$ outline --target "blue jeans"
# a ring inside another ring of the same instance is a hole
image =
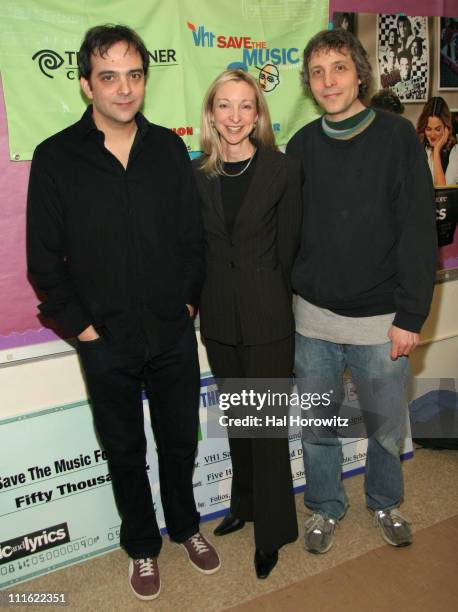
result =
[[[405,396],[405,385],[409,370],[408,360],[405,356],[393,362],[390,357],[391,343],[367,346],[357,345],[344,345],[305,337],[296,333],[295,371],[299,393],[331,393],[332,403],[326,410],[326,417],[331,410],[337,415],[344,396],[343,377],[344,370],[348,367],[355,385],[362,413],[368,432],[368,444],[365,479],[365,491],[367,507],[373,510],[386,510],[400,506],[403,494],[403,479],[400,458],[400,445],[403,438],[407,411]],[[342,448],[339,438],[332,436],[323,436],[323,429],[311,426],[303,428],[302,439],[306,484],[304,499],[305,505],[312,510],[330,518],[341,519],[349,503],[341,480]],[[324,415],[325,410],[321,405],[302,415],[309,418]]]

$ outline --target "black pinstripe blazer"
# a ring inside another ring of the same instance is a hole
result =
[[[206,277],[200,303],[201,332],[203,336],[224,343],[233,345],[237,344],[240,334],[243,345],[262,344],[285,338],[295,330],[292,312],[291,269],[299,244],[302,212],[300,164],[296,160],[276,151],[259,149],[254,174],[247,193],[237,215],[232,236],[228,234],[224,216],[219,178],[210,178],[199,168],[202,158],[193,161],[201,202],[205,234]]]

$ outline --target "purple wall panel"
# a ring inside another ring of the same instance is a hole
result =
[[[8,151],[7,125],[2,86],[0,81],[0,244],[0,349],[20,345],[42,341],[42,337],[50,338],[50,332],[44,330],[40,335],[41,324],[37,317],[36,305],[38,300],[26,277],[25,234],[25,220],[26,198],[30,162],[9,162]]]
[[[458,10],[458,5],[457,0],[404,0],[404,3],[397,0],[330,0],[329,11],[331,16],[333,12],[379,13],[396,14],[401,12],[409,15],[434,16],[457,16]]]

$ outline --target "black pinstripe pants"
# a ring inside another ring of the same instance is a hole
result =
[[[229,438],[233,471],[230,513],[235,517],[254,522],[255,542],[257,548],[269,553],[296,539],[298,535],[297,522],[289,455],[288,439],[284,438]],[[294,349],[294,335],[284,339],[266,344],[250,346],[223,344],[211,339],[205,339],[209,363],[216,378],[289,378],[292,372]]]

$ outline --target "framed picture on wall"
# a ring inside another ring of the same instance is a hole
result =
[[[437,32],[438,48],[438,64],[439,68],[438,73],[438,90],[458,91],[458,17],[439,17],[437,20],[438,28]]]
[[[428,98],[430,74],[429,63],[428,20],[426,16],[412,16],[389,14],[379,14],[377,22],[377,58],[379,77],[379,88],[390,88],[404,103],[415,102],[426,102]]]
[[[333,29],[341,28],[345,29],[356,35],[356,17],[355,13],[341,12],[333,12]]]

